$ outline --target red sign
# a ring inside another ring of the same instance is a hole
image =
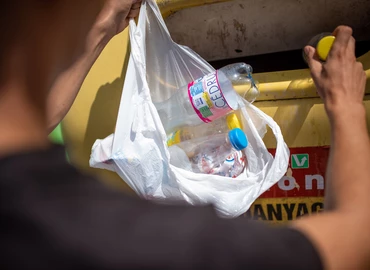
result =
[[[290,148],[290,160],[288,170],[285,176],[275,185],[259,197],[262,198],[274,198],[297,197],[324,197],[325,181],[325,175],[329,154],[329,147],[307,147],[303,148]],[[275,149],[271,149],[270,152],[275,155]]]

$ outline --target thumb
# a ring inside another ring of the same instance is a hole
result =
[[[321,72],[322,68],[322,63],[320,62],[316,53],[316,51],[313,47],[309,46],[305,46],[304,51],[306,56],[306,60],[309,66],[313,77],[317,78]]]

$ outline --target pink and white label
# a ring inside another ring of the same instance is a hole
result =
[[[203,77],[193,82],[188,85],[188,91],[189,99],[195,111],[199,117],[203,122],[208,123],[213,121],[225,115],[232,110],[228,104],[222,92],[218,79],[218,72],[216,71],[210,74]]]

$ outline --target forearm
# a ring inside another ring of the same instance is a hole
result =
[[[326,195],[325,209],[329,210],[322,214],[299,219],[293,223],[293,227],[305,233],[318,249],[322,257],[326,269],[368,269],[368,255],[370,251],[369,243],[370,239],[369,231],[370,217],[368,209],[370,202],[369,192],[370,188],[370,146],[366,124],[365,110],[362,104],[356,107],[344,106],[337,114],[333,114],[331,118],[332,134],[332,141],[325,189]]]
[[[358,209],[362,211],[360,206],[370,205],[370,198],[369,194],[370,188],[370,181],[369,177],[370,173],[370,146],[366,123],[366,113],[363,105],[359,104],[340,111],[333,116],[331,121],[332,131],[332,142],[326,180],[327,180],[326,195],[326,199],[325,206],[327,210],[346,209],[353,211],[353,209]]]
[[[367,208],[370,203],[370,145],[366,122],[366,112],[363,103],[363,98],[365,93],[366,77],[362,64],[356,61],[355,54],[355,40],[352,36],[352,29],[345,26],[339,26],[333,33],[335,40],[327,59],[324,65],[317,57],[317,51],[311,47],[305,48],[312,76],[317,87],[318,92],[323,99],[330,120],[332,136],[331,148],[326,180],[326,192],[325,213],[306,217],[293,223],[295,228],[304,232],[315,245],[320,253],[326,269],[369,269],[370,263],[369,255],[370,251],[370,213]]]
[[[84,54],[80,58],[75,61],[73,65],[58,77],[55,82],[50,91],[47,102],[48,130],[50,132],[56,127],[69,111],[82,85],[84,80],[91,68],[109,40],[104,31],[97,28],[92,29],[86,41],[86,45]]]

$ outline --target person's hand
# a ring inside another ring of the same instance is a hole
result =
[[[104,6],[97,18],[97,23],[98,27],[104,31],[107,39],[110,39],[124,30],[128,25],[130,19],[138,16],[140,11],[142,0],[105,0]]]
[[[319,94],[322,98],[329,116],[330,117],[337,113],[353,106],[363,105],[363,100],[366,82],[366,76],[362,64],[356,61],[355,52],[355,40],[352,36],[352,29],[345,26],[339,26],[333,33],[336,38],[332,48],[325,63],[320,62],[314,48],[310,46],[305,47],[305,51],[312,76],[317,88]]]
[[[60,122],[66,115],[70,109],[80,89],[83,82],[94,63],[108,43],[113,37],[123,31],[128,26],[130,18],[136,18],[139,14],[142,0],[107,0],[93,1],[89,0],[81,3],[93,2],[99,5],[99,9],[94,7],[93,17],[89,19],[96,18],[92,26],[89,22],[90,29],[86,37],[85,44],[83,51],[78,54],[65,72],[59,74],[51,88],[48,99],[48,131],[51,132]],[[86,16],[90,12],[86,6],[86,13],[81,15],[80,20],[75,22],[78,28],[78,22],[85,22]],[[75,49],[75,43],[70,47]],[[73,0],[78,3],[81,0]],[[74,43],[76,39],[71,39]]]

